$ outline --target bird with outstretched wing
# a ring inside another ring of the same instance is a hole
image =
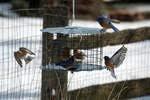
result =
[[[116,67],[120,66],[123,62],[125,58],[127,52],[127,48],[123,45],[114,55],[110,58],[112,62],[114,65],[114,67]]]
[[[14,55],[15,59],[20,66],[20,67],[24,67],[23,66],[24,63],[22,62],[25,62],[20,59],[21,57],[21,52],[19,51],[15,52],[14,51]]]
[[[111,75],[115,78],[116,78],[115,71],[114,73],[114,68],[116,68],[120,66],[123,62],[125,58],[127,52],[127,48],[123,45],[120,49],[116,51],[114,55],[110,58],[107,56],[104,57],[105,63],[106,68],[111,71]]]
[[[15,59],[20,66],[21,67],[25,66],[25,64],[27,64],[32,61],[32,59],[36,58],[35,57],[35,53],[34,53],[30,50],[26,48],[22,47],[20,47],[18,51],[14,52],[14,55]]]

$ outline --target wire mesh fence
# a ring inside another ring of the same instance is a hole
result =
[[[42,35],[39,30],[40,28],[41,30],[43,21],[41,16],[37,17],[38,18],[28,17],[11,16],[9,17],[1,17],[0,20],[1,25],[0,30],[1,35],[0,36],[0,66],[1,64],[0,71],[1,69],[0,76],[0,99],[3,100],[23,100],[36,98],[34,99],[40,99],[41,83],[41,70],[39,69],[41,64],[41,58],[42,42],[41,44],[42,39]],[[18,51],[20,47],[28,48],[28,49],[32,51],[36,54],[36,58],[30,63],[28,65],[21,68],[17,62],[16,61],[14,56],[14,52]],[[18,10],[18,12],[24,12],[27,10]],[[37,9],[33,11],[40,11]],[[10,14],[12,13],[8,13],[8,15]]]
[[[16,99],[23,100],[29,99],[31,100],[36,99],[40,99],[41,93],[41,81],[42,70],[41,66],[42,56],[42,33],[40,30],[43,26],[43,18],[41,13],[42,9],[34,9],[35,12],[37,11],[37,15],[41,15],[38,17],[21,17],[17,16],[11,17],[0,17],[0,21],[1,25],[0,30],[0,66],[1,64],[0,71],[0,99],[5,100],[3,99],[10,100],[8,99],[14,100],[18,100]],[[109,71],[105,69],[103,70],[95,69],[97,70],[84,71],[82,70],[72,73],[69,71],[68,75],[68,79],[67,90],[70,91],[90,86],[109,83],[122,81],[139,79],[144,78],[150,78],[149,68],[150,64],[149,62],[150,56],[149,57],[150,51],[150,42],[148,39],[147,41],[143,41],[135,43],[127,44],[125,45],[128,50],[125,60],[121,66],[115,69],[115,74],[116,72],[117,79],[112,78]],[[69,53],[73,54],[74,49],[79,49],[85,54],[85,58],[82,63],[91,64],[94,66],[100,65],[105,66],[102,57],[106,55],[110,57],[123,45],[106,46],[102,49],[101,45],[105,40],[101,42],[100,35],[96,35],[86,34],[81,37],[81,34],[75,35],[71,34],[66,41],[68,45],[61,47],[63,53],[63,50],[66,46],[72,48]],[[20,47],[24,47],[27,48],[36,54],[35,60],[34,58],[32,62],[21,68],[14,58],[14,52],[19,50]],[[62,42],[54,40],[52,45],[60,48],[56,42]],[[21,12],[28,11],[26,10],[20,10],[15,10]],[[49,61],[51,59],[46,59]],[[92,67],[87,67],[88,69]],[[53,15],[56,16],[58,15]]]

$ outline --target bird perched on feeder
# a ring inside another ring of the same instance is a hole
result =
[[[60,61],[60,62],[55,63],[56,66],[61,66],[68,70],[70,70],[72,74],[74,71],[75,70],[76,70],[78,66],[75,66],[75,60],[74,56],[72,56],[68,58],[68,59]]]
[[[73,51],[73,55],[66,59],[58,62],[57,61],[56,65],[61,66],[67,69],[68,70],[70,70],[73,74],[73,71],[77,69],[78,68],[77,63],[81,63],[84,58],[85,54],[78,49],[76,49]]]
[[[74,56],[72,56],[67,59],[60,61],[56,63],[57,66],[61,66],[67,69],[71,68],[73,65],[75,61]]]
[[[60,54],[60,58],[61,60],[65,60],[69,58],[71,56],[70,53],[70,48],[66,47],[65,47],[61,50]]]
[[[73,54],[73,55],[77,61],[82,61],[85,57],[86,56],[85,53],[84,53],[78,49],[74,49]]]
[[[14,55],[15,59],[20,66],[21,67],[25,66],[27,64],[32,61],[32,59],[36,58],[35,57],[35,53],[34,53],[30,50],[26,48],[22,47],[20,47],[18,51],[14,52]]]
[[[104,30],[111,28],[116,32],[120,31],[111,23],[120,23],[120,21],[115,19],[111,19],[107,16],[106,15],[102,15],[98,17],[97,20],[99,24],[103,27],[102,31],[106,31]]]
[[[116,78],[115,71],[114,73],[114,68],[115,68],[121,65],[123,62],[125,58],[127,50],[127,48],[123,45],[114,55],[110,58],[107,56],[104,57],[105,63],[106,68],[111,71],[111,75],[115,78]]]

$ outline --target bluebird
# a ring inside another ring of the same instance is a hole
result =
[[[111,71],[111,75],[116,78],[115,74],[114,69],[115,68],[121,65],[123,62],[125,58],[127,50],[127,49],[124,45],[117,51],[116,51],[114,55],[110,58],[107,56],[104,57],[105,63],[106,68]]]
[[[74,56],[73,56],[69,57],[69,58],[56,63],[56,65],[61,66],[67,69],[71,68],[74,64],[75,61]]]
[[[82,62],[82,61],[84,58],[85,54],[79,50],[77,49],[75,49],[73,53],[73,56],[68,57],[68,58],[56,63],[56,65],[61,66],[67,69],[72,71],[76,69],[78,67],[74,64],[78,62]]]
[[[105,31],[107,29],[111,28],[116,32],[120,31],[112,24],[112,22],[115,23],[120,23],[120,21],[115,19],[111,19],[107,17],[109,16],[101,15],[103,16],[99,16],[97,19],[98,23],[104,28],[101,30]]]
[[[28,49],[23,47],[20,47],[18,51],[14,52],[14,55],[15,59],[20,66],[21,67],[22,67],[32,61],[32,59],[36,58],[35,57],[35,53],[34,53]]]

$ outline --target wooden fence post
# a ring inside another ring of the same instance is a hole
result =
[[[42,50],[42,66],[43,64],[42,73],[42,83],[41,96],[41,100],[65,100],[67,92],[67,72],[61,71],[47,70],[44,66],[50,63],[54,63],[58,61],[59,61],[60,58],[59,57],[61,49],[66,45],[66,40],[68,36],[61,34],[56,36],[57,38],[58,39],[54,40],[54,35],[49,33],[43,33],[42,40],[43,38],[42,45],[43,45]],[[68,24],[68,16],[67,18],[68,12],[67,7],[63,5],[58,5],[56,6],[45,6],[44,15],[44,22],[43,26],[44,28],[49,27],[54,27],[67,26]],[[65,1],[67,0],[64,0]],[[56,42],[57,41],[59,42]]]

